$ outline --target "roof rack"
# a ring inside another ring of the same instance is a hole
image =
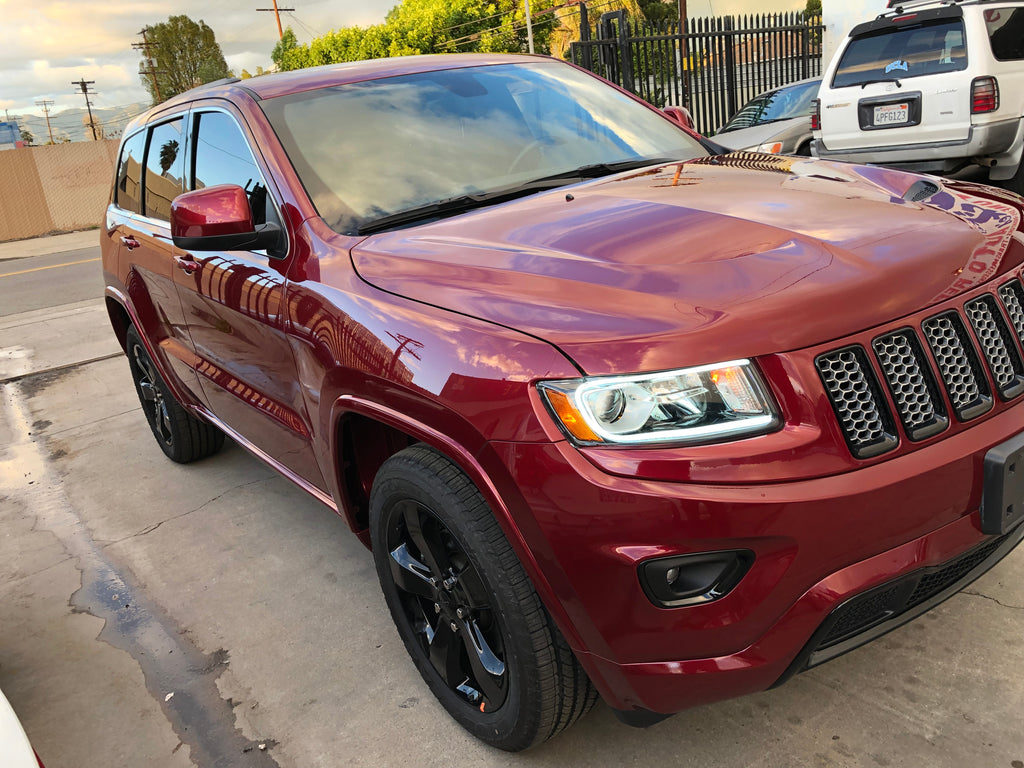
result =
[[[993,2],[999,2],[1002,0],[888,0],[887,5],[887,9],[893,9],[900,13],[904,9],[925,5],[939,4],[944,5],[979,4],[983,4]]]

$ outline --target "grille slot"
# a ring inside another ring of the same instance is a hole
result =
[[[949,312],[927,319],[921,325],[937,363],[942,381],[957,416],[962,421],[973,419],[988,411],[993,404],[979,360],[961,319],[955,311]]]
[[[921,440],[943,431],[949,423],[938,387],[916,335],[911,329],[905,329],[874,340],[873,347],[906,433],[911,440]]]
[[[864,350],[857,345],[821,355],[815,361],[852,454],[858,458],[870,458],[892,449],[898,442],[892,422]]]
[[[1024,290],[1019,280],[1014,280],[1000,287],[999,294],[1019,340],[1024,344]]]
[[[979,342],[998,392],[1006,400],[1016,397],[1024,390],[1024,369],[1014,341],[992,296],[984,296],[965,304],[965,310]]]

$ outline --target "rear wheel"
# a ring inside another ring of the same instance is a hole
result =
[[[475,736],[496,747],[515,752],[540,743],[572,724],[596,703],[595,690],[549,616],[481,494],[455,464],[432,449],[419,445],[403,450],[384,463],[375,480],[370,501],[370,526],[375,561],[382,589],[401,638],[426,683],[451,716]]]
[[[142,409],[154,436],[166,456],[177,463],[188,463],[216,453],[223,446],[224,434],[214,426],[194,416],[178,403],[161,377],[138,333],[134,326],[130,326],[126,335],[126,345],[130,368]]]

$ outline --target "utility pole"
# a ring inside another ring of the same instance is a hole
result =
[[[38,105],[42,107],[46,121],[49,136],[50,144],[53,145],[54,141],[49,116],[49,107],[55,103],[53,100],[46,100],[44,99],[34,102]]]
[[[76,85],[80,87],[81,91],[85,98],[89,117],[89,124],[92,131],[93,140],[98,140],[97,131],[91,110],[91,104],[88,96],[96,94],[88,90],[89,86],[95,83],[95,81],[86,81],[83,79],[79,81],[72,81],[72,85]]]
[[[525,0],[525,11],[528,39],[528,49],[530,54],[535,53],[532,27],[532,23],[529,0]]]
[[[156,103],[162,102],[162,99],[157,78],[158,71],[156,67],[152,50],[158,46],[154,43],[149,43],[147,37],[147,28],[144,27],[138,34],[143,38],[143,43],[133,43],[131,48],[143,51],[144,61],[140,66],[140,74],[149,75],[153,85]]]
[[[283,30],[280,18],[280,12],[293,12],[295,8],[279,8],[276,0],[272,0],[273,4],[273,8],[258,8],[257,11],[262,12],[269,12],[271,11],[275,13],[279,34],[279,38],[283,40]]]
[[[690,75],[690,63],[688,60],[688,52],[687,39],[683,36],[687,31],[687,0],[678,0],[679,17],[680,25],[679,29],[680,35],[680,47],[681,65],[686,73]],[[732,46],[732,40],[730,37],[728,44]],[[687,94],[690,92],[687,87]]]

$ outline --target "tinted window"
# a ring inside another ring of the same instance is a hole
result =
[[[985,10],[984,14],[993,54],[997,60],[1003,61],[1014,60],[1024,60],[1024,8],[999,8]]]
[[[945,19],[913,27],[890,27],[868,33],[853,39],[844,51],[833,80],[833,87],[853,86],[878,80],[904,79],[966,69],[967,60],[962,19]]]
[[[484,66],[415,74],[320,89],[265,100],[259,104],[269,118],[322,218],[338,232],[351,232],[376,219],[452,197],[500,190],[589,165],[667,158],[689,159],[708,155],[698,143],[655,112],[591,76],[559,63]]]
[[[182,192],[183,162],[182,120],[180,118],[157,126],[151,130],[147,153],[145,183],[145,215],[169,222],[171,202]]]
[[[248,195],[255,223],[262,224],[269,220],[276,221],[274,207],[269,202],[266,184],[241,129],[232,117],[222,112],[206,112],[198,115],[194,134],[194,160],[192,189],[198,189],[221,184],[233,184],[243,187]]]
[[[140,131],[126,140],[120,156],[115,197],[116,204],[122,209],[135,213],[141,213],[141,190],[142,162],[145,143],[146,131]]]
[[[778,89],[756,97],[749,102],[722,128],[721,133],[799,117],[809,117],[813,102],[819,90],[820,81],[816,80],[808,83]]]

